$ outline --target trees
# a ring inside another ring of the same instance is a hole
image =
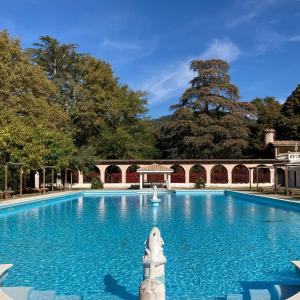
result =
[[[76,64],[81,56],[76,52],[77,46],[74,44],[60,44],[57,39],[47,36],[40,36],[40,42],[32,44],[36,47],[34,48],[29,48],[25,51],[31,56],[31,61],[42,67],[48,79],[53,81],[61,93],[51,100],[59,104],[68,112],[69,112],[77,98],[77,86],[80,79],[77,75],[79,71]]]
[[[145,117],[147,101],[143,92],[131,90],[128,86],[119,83],[112,70],[111,65],[90,55],[78,53],[75,44],[61,44],[54,38],[47,36],[40,38],[41,42],[33,44],[37,47],[28,50],[33,62],[40,65],[48,77],[57,87],[60,92],[60,96],[53,101],[60,103],[68,114],[75,144],[79,149],[78,154],[90,155],[89,159],[77,156],[75,160],[81,164],[85,161],[92,161],[94,157],[103,158],[134,158],[151,157],[155,155],[154,138],[149,121]]]
[[[283,139],[289,139],[300,140],[300,85],[298,85],[282,106],[281,112],[282,116],[281,117],[277,128],[278,134],[278,138]]]
[[[250,131],[249,138],[249,143],[247,148],[244,152],[246,156],[253,157],[264,157],[269,155],[267,151],[266,153],[263,148],[264,134],[264,130],[268,128],[272,128],[277,129],[279,120],[281,117],[281,104],[273,97],[266,97],[264,98],[256,98],[251,101],[251,103],[255,108],[254,118],[248,120],[248,126]]]
[[[31,63],[27,55],[23,52],[17,39],[11,39],[7,32],[0,32],[0,107],[2,108],[0,112],[0,159],[2,163],[10,161],[19,162],[23,162],[26,169],[33,168],[38,169],[45,165],[50,164],[58,167],[67,166],[70,158],[74,151],[73,142],[71,137],[67,130],[67,116],[57,105],[53,104],[53,100],[57,95],[56,87],[45,77],[40,67]]]
[[[183,94],[178,104],[171,106],[174,111],[171,121],[162,128],[160,139],[160,146],[163,148],[164,156],[169,157],[193,158],[238,157],[242,156],[242,152],[247,146],[248,129],[245,125],[245,120],[252,111],[253,107],[249,103],[239,102],[239,92],[237,87],[230,83],[229,66],[225,61],[219,60],[200,60],[191,62],[191,69],[197,74],[190,82],[191,86]]]

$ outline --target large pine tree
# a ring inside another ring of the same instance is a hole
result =
[[[170,121],[162,128],[159,145],[163,150],[163,157],[182,158],[206,158],[241,157],[243,151],[247,146],[248,130],[245,124],[245,120],[252,110],[252,106],[247,103],[239,101],[239,92],[237,87],[230,82],[229,70],[229,66],[227,62],[220,60],[199,60],[191,62],[191,70],[195,72],[196,76],[190,81],[190,86],[183,94],[178,104],[172,106],[174,112]]]

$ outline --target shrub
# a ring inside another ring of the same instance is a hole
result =
[[[99,176],[95,177],[94,177],[91,182],[91,188],[94,189],[103,189],[103,183],[100,178]]]
[[[205,179],[201,177],[199,178],[197,178],[195,184],[195,188],[200,188],[205,187]]]

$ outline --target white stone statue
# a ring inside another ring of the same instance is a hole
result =
[[[161,236],[160,231],[157,227],[153,227],[148,238],[145,243],[145,252],[142,261],[143,261],[144,275],[144,280],[148,278],[154,278],[164,282],[165,270],[166,257],[164,256],[163,249],[164,242]]]
[[[145,243],[145,250],[144,255],[142,259],[144,272],[144,280],[140,286],[139,291],[139,300],[165,300],[165,287],[164,283],[165,277],[165,269],[166,257],[164,256],[163,249],[164,242],[161,236],[160,231],[157,227],[153,227],[148,238]]]
[[[165,285],[160,281],[153,279],[145,279],[140,286],[139,291],[139,300],[165,300]]]

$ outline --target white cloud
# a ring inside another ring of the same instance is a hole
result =
[[[228,23],[229,27],[235,27],[239,25],[251,22],[254,19],[263,13],[271,6],[277,2],[279,1],[277,0],[250,0],[248,1],[244,1],[243,3],[243,7],[242,7],[245,12],[243,13],[238,17]],[[242,2],[238,1],[238,5]]]
[[[103,48],[107,48],[119,51],[133,51],[138,50],[144,47],[144,41],[137,41],[133,42],[123,41],[114,41],[107,38],[104,38],[102,42],[101,41],[101,45]]]
[[[258,35],[257,34],[256,40],[255,47],[251,54],[258,55],[264,54],[268,52],[272,51],[282,46],[287,43],[293,43],[300,42],[300,35],[288,36],[286,36],[282,34],[268,29],[262,28]]]
[[[131,41],[127,40],[114,40],[107,38],[103,38],[102,42],[100,43],[101,53],[102,56],[107,57],[107,59],[114,62],[114,65],[118,65],[127,64],[132,62],[149,56],[153,54],[157,49],[159,45],[159,39],[157,36],[147,39],[143,39]]]
[[[240,56],[241,52],[239,48],[233,43],[229,40],[219,40],[217,39],[210,43],[207,49],[202,53],[201,58],[202,59],[208,59],[217,58],[225,60],[229,62],[231,62],[235,60]]]
[[[145,82],[142,85],[141,89],[147,91],[149,95],[149,104],[164,102],[180,95],[188,86],[189,81],[193,78],[194,74],[190,69],[190,62],[194,59],[208,59],[217,58],[229,61],[230,62],[235,60],[240,56],[241,52],[237,46],[229,40],[215,40],[210,43],[205,51],[197,57],[192,58],[192,57],[186,59],[182,61],[179,61],[165,68],[157,74],[155,74]]]
[[[149,102],[150,104],[159,102],[163,102],[173,97],[178,96],[183,89],[188,86],[188,82],[193,78],[193,72],[189,68],[189,61],[185,61],[183,62],[178,62],[168,67],[163,71],[155,75],[149,79],[143,84],[142,89],[148,92],[149,96]]]
[[[291,42],[300,42],[300,35],[294,35],[296,36],[292,36],[288,38],[288,41]]]

